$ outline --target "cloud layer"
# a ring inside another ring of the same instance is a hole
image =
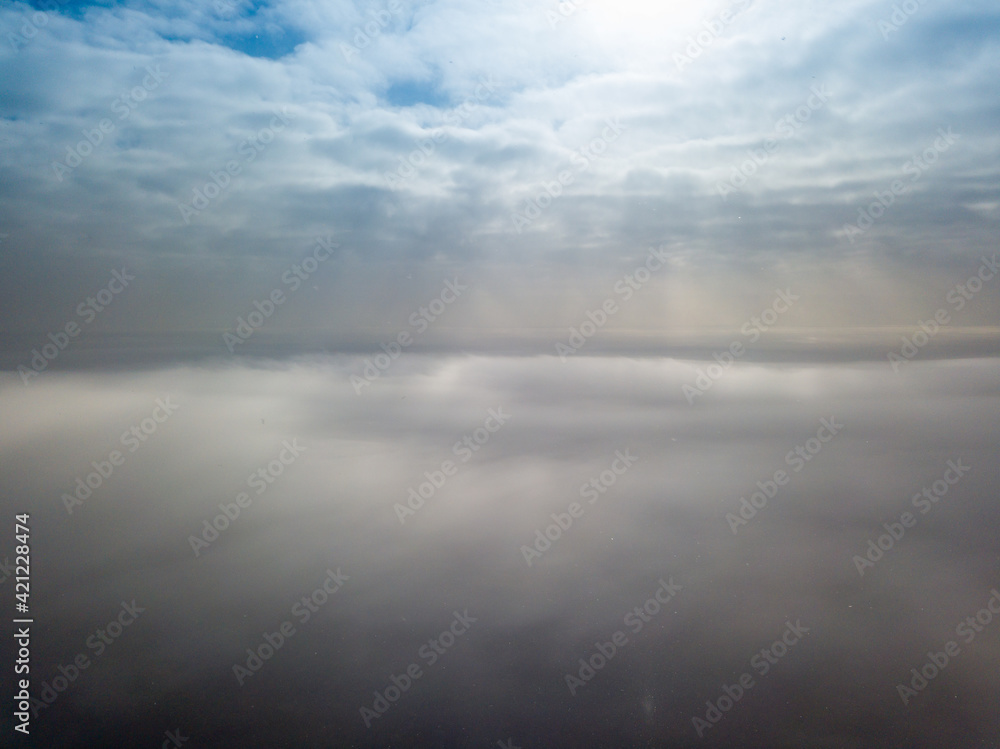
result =
[[[285,321],[288,330],[312,330],[334,348],[373,346],[450,274],[460,270],[480,292],[463,319],[479,341],[508,340],[530,350],[534,329],[567,328],[654,247],[664,247],[671,260],[637,306],[605,333],[625,348],[637,334],[672,342],[739,324],[780,285],[794,283],[812,294],[795,323],[832,343],[848,329],[907,327],[937,308],[938,297],[994,253],[998,211],[995,122],[997,12],[989,3],[921,4],[902,17],[884,2],[780,4],[528,3],[255,4],[222,0],[212,3],[66,4],[50,12],[15,3],[0,10],[2,85],[2,302],[5,352],[30,353],[29,339],[62,324],[111,267],[133,267],[142,281],[120,315],[96,323],[105,333],[193,335],[226,330],[320,236],[333,236],[340,249]],[[997,292],[993,286],[970,307],[962,326],[989,327],[997,323]]]
[[[744,671],[756,677],[754,689],[706,735],[705,746],[772,746],[809,739],[862,747],[876,731],[882,743],[918,746],[970,745],[995,734],[996,632],[987,626],[928,688],[904,705],[896,689],[989,598],[1000,574],[995,549],[997,362],[918,362],[897,378],[885,365],[786,366],[738,364],[693,408],[679,394],[695,367],[666,359],[580,358],[564,366],[554,358],[409,357],[357,397],[347,383],[356,362],[346,357],[263,367],[188,367],[110,375],[50,373],[27,391],[13,374],[0,381],[3,494],[32,511],[35,533],[38,685],[82,651],[95,662],[34,724],[50,746],[72,746],[110,726],[150,740],[169,728],[219,746],[256,739],[301,746],[335,734],[344,744],[382,746],[403,735],[410,746],[489,745],[513,735],[517,746],[697,744],[694,718]],[[574,694],[564,678],[620,629],[629,638],[620,653]],[[147,611],[98,657],[86,639],[133,599]],[[424,674],[369,730],[361,714],[414,661]],[[861,576],[855,559],[908,509],[920,520]],[[286,620],[296,634],[241,685],[233,670]],[[798,620],[811,631],[763,676],[751,659]],[[418,652],[464,610],[478,621],[433,665]],[[911,499],[946,474],[949,459],[971,468],[922,515]],[[637,631],[623,617],[654,595],[662,579],[682,589]],[[350,578],[305,621],[292,608],[338,570]],[[116,449],[125,459],[80,503],[63,498]],[[742,505],[761,487],[774,495],[752,514]],[[137,425],[146,437],[133,451],[123,439]],[[767,487],[780,469],[790,480]]]

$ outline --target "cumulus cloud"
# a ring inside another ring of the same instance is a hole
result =
[[[996,15],[985,3],[920,7],[901,23],[883,3],[769,5],[757,3],[478,3],[256,3],[222,0],[212,3],[65,4],[47,12],[16,2],[2,10],[3,120],[3,301],[8,355],[66,317],[67,301],[88,294],[85,282],[121,262],[143,270],[143,292],[130,302],[122,331],[139,336],[166,330],[190,348],[198,334],[232,325],[242,309],[318,235],[334,234],[348,260],[319,284],[304,316],[334,347],[361,341],[372,347],[394,320],[359,331],[356,319],[378,319],[399,294],[416,303],[440,284],[441,266],[460,268],[490,293],[489,311],[466,319],[481,341],[507,337],[530,317],[538,328],[562,328],[590,302],[576,289],[604,289],[650,246],[667,246],[677,272],[648,288],[663,297],[683,298],[661,310],[644,306],[610,335],[625,347],[638,335],[674,336],[678,329],[707,330],[748,314],[773,285],[792,280],[824,297],[806,326],[835,329],[910,325],[938,304],[925,288],[957,281],[994,247],[998,200],[991,156]],[[845,233],[897,179],[905,187],[862,234]],[[987,326],[996,320],[995,291],[981,297],[964,325]],[[916,165],[944,128],[958,135],[953,145]],[[143,91],[150,67],[163,71],[162,83]],[[601,140],[610,118],[622,127],[620,138]],[[512,345],[530,350],[532,334],[521,332]],[[511,291],[527,282],[525,304]],[[760,158],[769,137],[780,147]],[[290,119],[276,130],[275,111]]]

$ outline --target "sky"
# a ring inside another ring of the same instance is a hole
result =
[[[984,1],[897,0],[676,2],[672,0],[76,1],[0,5],[0,510],[30,528],[30,648],[0,624],[0,744],[21,747],[687,747],[987,747],[999,733],[1000,557],[997,552],[1000,425],[1000,135],[1000,7]],[[20,736],[11,666],[30,649],[30,737]],[[18,547],[0,534],[0,599],[14,604]]]
[[[334,352],[374,350],[456,275],[470,284],[457,313],[420,339],[420,347],[545,353],[657,248],[661,266],[595,337],[593,348],[655,350],[725,338],[782,287],[802,295],[802,302],[768,338],[774,345],[837,348],[846,356],[880,357],[994,253],[999,206],[996,165],[998,11],[990,2],[921,3],[897,13],[885,2],[812,3],[460,2],[370,4],[221,1],[217,3],[58,3],[46,12],[17,2],[3,6],[0,234],[4,362],[16,367],[52,332],[77,319],[75,308],[106,284],[112,269],[126,267],[136,280],[62,360],[63,365],[102,335],[146,340],[143,350],[229,355],[222,337],[275,288],[292,291],[281,276],[310,255],[319,237],[336,246],[241,352],[261,344]],[[999,309],[995,284],[988,287],[930,346],[995,347]]]

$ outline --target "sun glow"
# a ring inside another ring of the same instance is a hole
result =
[[[713,3],[668,2],[656,2],[652,0],[590,0],[582,4],[602,25],[623,26],[631,26],[637,24],[676,27],[687,26],[694,23],[711,12]]]
[[[576,5],[580,15],[607,52],[620,54],[624,59],[649,61],[662,58],[672,59],[673,54],[682,52],[691,37],[703,32],[709,35],[701,46],[710,46],[719,36],[725,36],[730,25],[740,13],[751,6],[753,0],[734,0],[728,3],[653,2],[648,0],[580,0]]]

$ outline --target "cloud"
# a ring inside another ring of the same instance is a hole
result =
[[[3,294],[13,335],[40,333],[61,313],[50,300],[87,294],[75,268],[97,277],[111,264],[127,262],[144,270],[144,302],[130,308],[129,333],[169,329],[179,336],[224,325],[315,236],[333,232],[360,264],[407,269],[414,301],[432,291],[443,263],[507,292],[542,268],[550,303],[526,307],[539,328],[559,328],[578,297],[570,288],[599,288],[645,248],[664,244],[690,270],[684,310],[670,309],[667,329],[688,328],[707,310],[706,327],[735,299],[725,272],[734,266],[766,269],[753,296],[762,296],[779,278],[826,286],[821,328],[857,325],[855,311],[899,300],[887,323],[904,327],[934,304],[919,288],[949,265],[956,278],[993,246],[998,200],[991,163],[993,12],[977,4],[920,9],[885,40],[878,22],[893,11],[879,4],[770,6],[744,3],[693,6],[580,2],[573,13],[556,4],[400,3],[381,5],[283,3],[226,5],[137,3],[35,12],[25,4],[7,5],[0,19],[6,36],[44,17],[26,43],[2,48],[4,115],[0,123],[4,180]],[[948,126],[962,136],[853,244],[843,229]],[[353,319],[375,317],[391,301],[373,275],[359,272],[343,285],[366,284],[350,316],[324,291],[311,317],[332,341],[357,340]],[[817,85],[830,94],[738,190],[721,199],[717,186],[806,102]],[[838,298],[838,286],[815,274],[859,278],[874,267],[922,280],[892,292],[872,282],[864,299]],[[234,160],[241,170],[210,204],[187,224],[181,211]],[[568,168],[575,178],[522,232],[514,222]],[[148,66],[160,66],[167,78],[119,119],[115,105],[142,84]],[[54,170],[107,117],[115,126],[77,167]],[[501,318],[475,321],[485,340],[518,324],[518,307],[505,300]],[[622,136],[577,167],[610,116],[623,125]],[[416,151],[420,165],[396,190],[386,180]],[[231,288],[191,293],[189,287],[221,275],[232,279]],[[289,112],[289,126],[259,144],[277,110]],[[210,294],[197,315],[178,300]],[[985,325],[994,312],[979,308],[967,324]],[[679,70],[675,56],[699,49],[699,55]],[[50,258],[45,276],[30,271],[41,257]],[[492,82],[489,96],[474,98],[483,80]],[[631,333],[659,327],[646,318]],[[346,60],[345,43],[359,51]]]
[[[310,622],[243,686],[254,704],[309,706],[283,736],[322,730],[332,713],[347,736],[365,736],[357,709],[415,658],[421,644],[447,626],[455,608],[479,619],[442,668],[426,674],[376,730],[438,722],[442,710],[464,710],[475,737],[496,729],[497,716],[540,737],[597,715],[630,715],[610,736],[690,740],[691,719],[794,620],[812,631],[712,733],[733,737],[752,726],[768,738],[797,730],[857,739],[876,707],[881,735],[931,737],[988,730],[993,710],[975,696],[991,684],[979,668],[996,653],[992,634],[980,636],[919,699],[928,709],[903,709],[893,687],[978,609],[995,585],[995,393],[1000,372],[994,359],[915,363],[900,377],[883,364],[816,365],[739,363],[692,409],[679,393],[698,363],[659,358],[581,357],[563,366],[555,357],[407,357],[358,397],[347,383],[358,357],[328,357],[282,363],[168,367],[116,373],[50,373],[27,391],[13,374],[0,377],[1,446],[8,461],[0,488],[32,512],[34,547],[47,583],[31,599],[52,635],[33,642],[39,685],[82,650],[88,637],[132,597],[147,611],[37,722],[37,731],[89,730],[83,717],[98,703],[107,715],[137,715],[143,732],[167,725],[195,726],[208,708],[215,729],[271,731],[258,708],[234,703],[233,666],[287,618],[293,604],[339,567],[350,579]],[[973,470],[863,578],[851,559],[956,457]],[[581,496],[580,488],[627,448],[639,460],[529,568],[519,548]],[[573,698],[563,678],[618,629],[628,632],[629,644]],[[725,516],[780,467],[793,477],[735,538]],[[392,508],[448,458],[460,468],[403,526]],[[70,516],[59,498],[116,448],[126,459]],[[639,635],[624,626],[622,616],[648,599],[663,577],[683,588]],[[199,557],[189,542],[242,491],[253,498]],[[246,484],[292,437],[306,449],[259,494]],[[178,408],[132,453],[119,436],[151,413],[166,395]],[[510,419],[464,463],[453,448],[499,406]],[[822,417],[844,426],[799,472],[785,455],[815,435]],[[825,693],[853,695],[860,684],[866,698],[823,699]],[[197,708],[175,695],[207,694]],[[287,690],[288,679],[311,687],[303,693]],[[644,723],[644,698],[658,706]]]

